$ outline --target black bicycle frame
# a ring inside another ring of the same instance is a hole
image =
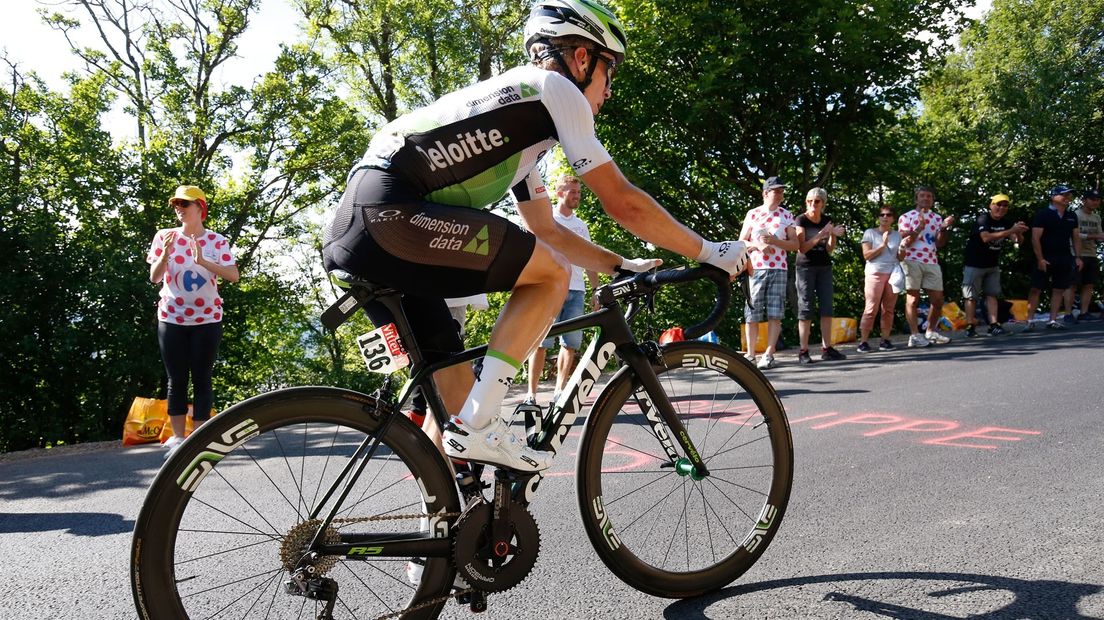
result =
[[[631,369],[642,385],[635,395],[642,412],[651,424],[653,434],[673,463],[680,458],[675,443],[700,475],[708,475],[708,471],[659,381],[648,352],[635,339],[627,322],[634,309],[623,312],[615,300],[596,311],[554,324],[549,329],[548,338],[596,326],[598,331],[583,354],[559,399],[544,416],[535,449],[557,453],[614,353]],[[322,536],[377,449],[381,440],[417,386],[431,385],[433,373],[444,368],[478,359],[486,355],[487,345],[471,348],[434,363],[427,363],[412,333],[398,293],[379,294],[370,289],[355,287],[351,292],[362,304],[372,300],[382,303],[391,313],[411,361],[411,375],[394,404],[379,402],[388,409],[379,431],[364,440],[312,513],[314,519],[345,479],[344,488],[329,510],[310,547],[323,555],[340,555],[349,560],[385,557],[448,557],[451,553],[451,544],[447,538],[434,538],[432,531],[420,534],[341,534],[342,543],[324,544]],[[513,499],[525,505],[531,503],[544,474],[538,472],[533,474],[519,474],[512,490]],[[440,427],[444,429],[448,416],[435,386],[422,392]]]

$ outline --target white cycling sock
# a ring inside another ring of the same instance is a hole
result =
[[[500,412],[503,400],[521,365],[515,360],[504,354],[489,350],[483,360],[482,369],[458,417],[466,424],[476,429],[481,429],[487,426]]]

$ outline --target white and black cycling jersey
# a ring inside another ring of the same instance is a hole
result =
[[[574,84],[558,73],[525,65],[447,95],[433,103],[398,118],[381,128],[354,169],[379,168],[403,178],[414,192],[435,203],[480,208],[493,204],[510,191],[518,202],[543,197],[545,189],[535,164],[559,141],[576,174],[582,174],[612,159],[596,137],[590,104]]]

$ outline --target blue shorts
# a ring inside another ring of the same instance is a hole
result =
[[[585,291],[575,290],[569,290],[561,310],[555,322],[559,322],[583,315]],[[563,346],[577,351],[582,345],[582,331],[578,330],[563,334],[554,338],[547,338],[540,344],[541,348],[549,349],[553,347],[557,337]]]

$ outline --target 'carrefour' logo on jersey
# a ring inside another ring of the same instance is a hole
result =
[[[186,292],[191,292],[200,289],[207,283],[206,279],[192,271],[189,270],[184,272],[181,279],[183,288]]]
[[[435,142],[435,147],[423,148],[416,145],[415,149],[424,156],[430,165],[430,170],[434,171],[458,164],[474,156],[488,152],[509,142],[509,138],[502,135],[498,129],[492,129],[485,133],[477,128],[474,133],[468,132],[456,135],[457,141],[446,145],[439,140]]]

